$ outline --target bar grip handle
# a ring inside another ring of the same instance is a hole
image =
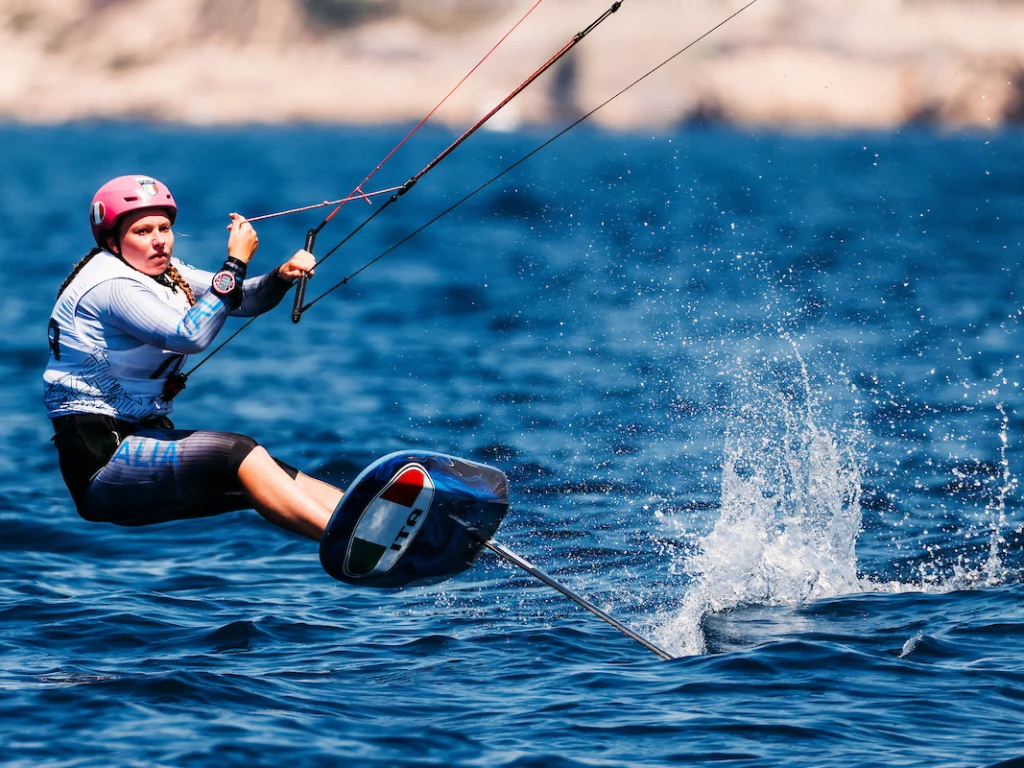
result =
[[[308,280],[308,275],[304,273],[297,279],[296,291],[291,316],[293,323],[299,323],[303,312],[303,307]],[[312,253],[315,246],[317,231],[311,228],[307,233],[304,248],[307,252]]]

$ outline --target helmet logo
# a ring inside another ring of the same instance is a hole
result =
[[[158,186],[156,181],[148,178],[137,178],[136,181],[145,193],[152,197],[157,195],[158,191]]]
[[[97,226],[101,225],[105,217],[106,211],[106,205],[101,201],[93,202],[91,214],[92,223]]]

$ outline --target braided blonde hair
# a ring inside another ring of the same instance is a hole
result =
[[[169,277],[169,284],[172,290],[176,292],[179,287],[182,290],[190,306],[194,306],[196,302],[195,297],[190,285],[183,277],[170,260],[163,276]]]
[[[189,284],[171,262],[169,261],[165,272],[155,278],[159,282],[169,287],[175,292],[180,288],[184,294],[190,306],[194,306],[196,302],[195,296]],[[57,299],[93,257],[104,251],[97,247],[89,251],[75,266],[63,283],[57,293]]]

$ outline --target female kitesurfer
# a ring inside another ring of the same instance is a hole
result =
[[[186,355],[206,349],[229,316],[256,316],[278,305],[295,279],[315,266],[313,255],[303,250],[266,275],[246,278],[247,266],[259,243],[250,223],[237,214],[230,214],[227,261],[216,274],[196,269],[173,257],[176,203],[166,186],[147,176],[121,176],[103,185],[93,198],[90,215],[96,246],[76,266],[61,287],[49,324],[50,359],[44,375],[46,408],[53,423],[61,472],[81,516],[87,520],[136,526],[253,508],[275,524],[319,541],[342,491],[308,476],[273,458],[250,437],[232,433],[175,429],[169,418]]]

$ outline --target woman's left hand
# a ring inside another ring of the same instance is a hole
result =
[[[293,281],[297,279],[305,272],[311,278],[313,275],[314,269],[316,262],[315,257],[310,252],[303,250],[299,250],[285,263],[278,268],[278,274],[281,278],[289,281]]]

